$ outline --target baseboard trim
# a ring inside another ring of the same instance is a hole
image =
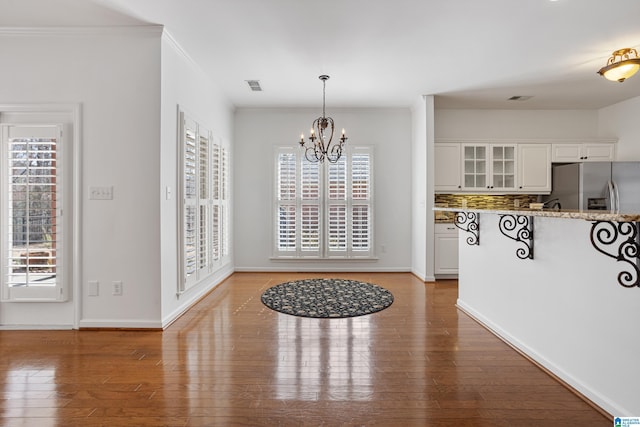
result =
[[[517,352],[529,361],[562,385],[594,409],[610,420],[614,419],[613,413],[624,413],[617,409],[603,397],[589,391],[576,380],[567,374],[561,374],[562,370],[554,366],[553,363],[545,359],[529,348],[514,337],[507,333],[460,300],[455,304],[458,309]],[[610,412],[603,407],[605,406],[615,410]]]
[[[285,267],[236,267],[235,272],[267,273],[276,272],[280,273],[297,272],[308,272],[329,273],[334,272],[339,273],[343,272],[364,273],[411,273],[411,269],[409,267],[387,268],[366,268],[358,267],[336,268],[336,266],[326,267],[303,267],[287,266]]]
[[[70,330],[74,329],[73,325],[0,325],[0,331],[28,330]]]
[[[110,330],[143,330],[147,331],[152,330],[162,330],[162,325],[157,321],[148,320],[144,321],[131,319],[131,320],[96,319],[95,319],[86,319],[80,321],[79,330]]]
[[[212,292],[222,283],[230,277],[235,271],[234,269],[230,268],[221,272],[219,276],[215,278],[211,285],[201,290],[196,294],[192,295],[189,301],[175,311],[171,313],[162,320],[162,328],[163,330],[167,328],[181,317],[202,300],[205,298]],[[185,293],[181,296],[184,297]]]

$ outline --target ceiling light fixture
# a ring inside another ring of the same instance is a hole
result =
[[[631,48],[623,48],[613,52],[612,56],[607,60],[607,65],[600,69],[597,73],[612,81],[622,82],[626,79],[634,75],[640,68],[640,59],[636,50]]]
[[[332,140],[334,132],[334,120],[330,117],[326,117],[325,108],[325,102],[326,82],[330,77],[327,75],[320,75],[319,78],[323,83],[323,105],[322,116],[314,120],[310,132],[309,141],[305,142],[304,134],[301,134],[299,144],[305,151],[305,156],[308,161],[316,163],[322,162],[326,159],[331,163],[335,163],[340,159],[344,145],[347,139],[344,128],[339,142],[332,145]]]

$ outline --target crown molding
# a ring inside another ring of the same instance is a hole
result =
[[[0,36],[15,36],[30,37],[53,36],[71,36],[94,35],[162,35],[164,27],[161,25],[141,25],[139,26],[59,26],[31,27],[0,27]]]

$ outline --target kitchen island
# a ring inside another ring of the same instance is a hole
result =
[[[640,416],[640,289],[638,229],[640,214],[618,214],[605,211],[501,210],[453,208],[435,208],[436,211],[455,212],[459,235],[459,286],[458,307],[508,343],[613,416]]]

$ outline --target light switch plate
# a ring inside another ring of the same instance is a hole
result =
[[[97,281],[93,280],[88,282],[88,288],[87,295],[90,296],[98,296],[99,294],[99,282]]]
[[[92,186],[89,189],[89,200],[113,200],[113,186],[100,187]]]

